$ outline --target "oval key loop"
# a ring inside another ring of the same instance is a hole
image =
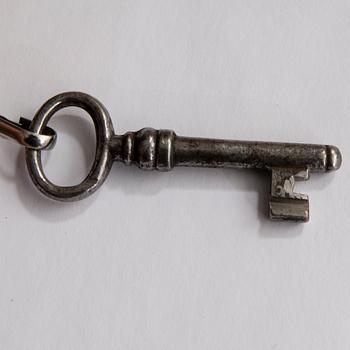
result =
[[[109,114],[103,105],[96,99],[89,95],[79,92],[67,92],[58,95],[47,101],[39,110],[34,117],[29,127],[34,133],[41,134],[52,116],[58,111],[66,107],[78,107],[84,109],[91,117],[94,123],[96,135],[96,153],[93,165],[88,175],[80,184],[72,186],[58,186],[49,181],[44,173],[41,160],[41,150],[26,149],[26,160],[29,173],[35,185],[42,193],[54,199],[62,201],[73,201],[85,198],[98,189],[104,182],[111,168],[113,160],[109,148],[110,139],[114,134],[112,123]]]

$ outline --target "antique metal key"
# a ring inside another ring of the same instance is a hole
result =
[[[105,180],[111,168],[113,161],[119,161],[128,165],[135,164],[141,169],[148,170],[170,171],[174,166],[249,168],[266,169],[271,175],[271,189],[269,201],[270,218],[274,220],[309,221],[309,203],[307,195],[294,192],[295,181],[308,179],[311,172],[327,172],[339,169],[342,160],[340,151],[336,146],[307,144],[266,142],[237,141],[186,137],[177,136],[172,130],[157,130],[150,128],[145,128],[135,132],[129,132],[123,135],[115,135],[110,117],[104,106],[96,99],[86,94],[78,92],[67,92],[56,96],[47,101],[39,110],[29,126],[22,119],[22,124],[17,126],[0,119],[0,132],[14,138],[26,147],[26,159],[29,173],[36,187],[44,194],[56,200],[65,201],[72,201],[85,198],[98,189]],[[55,139],[54,132],[46,125],[55,112],[70,105],[82,108],[88,112],[94,121],[97,142],[95,159],[90,173],[79,185],[66,187],[56,186],[48,180],[43,171],[41,160],[41,149],[51,146],[47,138]],[[25,141],[17,133],[22,130],[26,136]],[[17,132],[15,137],[13,129]],[[30,137],[28,142],[28,131]]]

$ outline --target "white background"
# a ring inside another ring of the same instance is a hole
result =
[[[169,173],[146,172],[116,164],[100,191],[84,201],[72,203],[56,203],[40,195],[30,181],[25,166],[23,148],[5,140],[0,140],[0,349],[316,349],[350,349],[350,222],[348,153],[350,144],[350,1],[207,0],[101,1],[70,1],[1,0],[0,5],[0,113],[14,120],[21,116],[31,118],[43,102],[54,94],[69,90],[85,91],[105,103],[118,134],[148,126],[173,129],[180,135],[224,138],[337,144],[343,153],[343,167],[338,173],[314,176],[307,182],[298,184],[298,190],[310,195],[311,221],[307,224],[272,223],[266,217],[269,176],[243,170],[176,169]],[[58,131],[58,143],[54,150],[45,154],[45,169],[50,179],[58,184],[74,184],[83,179],[91,165],[95,148],[92,122],[80,110],[70,109],[49,123]]]

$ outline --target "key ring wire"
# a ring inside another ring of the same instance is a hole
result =
[[[9,139],[13,140],[25,147],[35,150],[39,150],[50,149],[54,147],[56,140],[56,132],[52,129],[48,127],[45,127],[42,132],[34,132],[29,129],[31,121],[21,117],[18,124],[0,115],[0,136]]]

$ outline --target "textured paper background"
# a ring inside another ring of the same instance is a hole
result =
[[[106,183],[97,194],[84,201],[66,204],[49,201],[34,190],[25,168],[23,149],[5,140],[0,140],[0,349],[316,349],[348,349],[350,345],[350,222],[348,153],[350,145],[350,1],[275,1],[271,0],[211,1],[67,1],[1,0],[0,5],[0,113],[16,121],[19,116],[31,118],[42,103],[54,94],[69,90],[80,90],[94,95],[105,104],[119,133],[144,127],[171,128],[181,135],[239,139],[307,142],[337,144],[343,152],[344,164],[338,173],[312,177],[310,181],[298,184],[298,190],[310,194],[311,222],[304,225],[272,223],[265,218],[269,178],[253,171],[177,169],[170,173],[148,173],[116,164]],[[45,172],[57,184],[74,184],[82,179],[91,165],[94,149],[92,123],[80,110],[72,109],[62,113],[49,124],[58,130],[57,148],[45,155]]]

